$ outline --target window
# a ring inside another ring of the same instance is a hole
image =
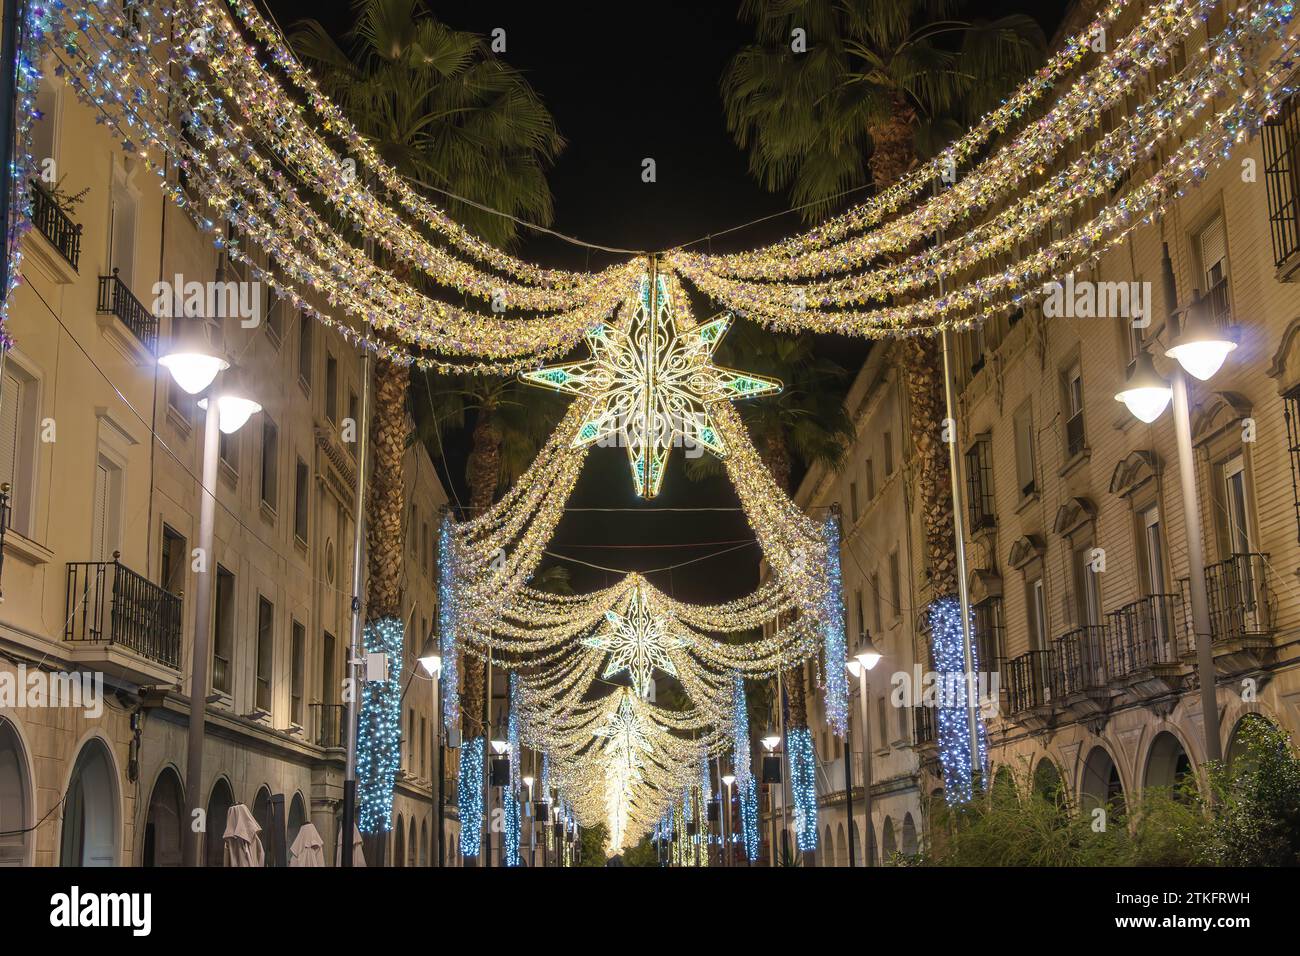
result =
[[[878,731],[877,736],[879,749],[882,750],[888,749],[887,704],[885,696],[883,695],[877,698],[877,721]]]
[[[57,170],[57,165],[46,166],[47,161],[54,164],[57,160],[58,148],[58,130],[61,99],[61,86],[47,76],[43,76],[38,86],[35,105],[37,118],[31,123],[32,147],[32,157],[43,174],[46,169]],[[41,176],[47,186],[53,186],[53,181]]]
[[[427,777],[428,766],[427,757],[426,739],[427,729],[427,721],[425,717],[421,715],[419,723],[420,729],[419,735],[420,777]]]
[[[267,306],[266,315],[266,329],[276,348],[282,343],[284,332],[284,316],[289,307],[287,297],[277,295]]]
[[[296,465],[295,480],[294,534],[297,539],[305,544],[308,539],[309,499],[309,472],[307,464],[299,457]]]
[[[1075,597],[1076,625],[1081,626],[1094,626],[1101,624],[1101,604],[1098,577],[1092,566],[1092,542],[1073,548],[1072,555]]]
[[[312,383],[313,333],[313,320],[307,313],[300,313],[299,325],[298,371],[300,383],[309,389]]]
[[[1143,584],[1146,596],[1166,593],[1165,575],[1159,506],[1153,505],[1139,512],[1140,552],[1142,558]]]
[[[219,437],[219,460],[233,472],[238,475],[239,465],[239,441],[240,431],[230,433],[220,432]]]
[[[898,549],[894,549],[889,556],[889,577],[890,599],[892,603],[892,617],[896,619],[901,616],[902,606],[900,561]]]
[[[415,504],[411,504],[409,510],[409,517],[406,534],[410,555],[414,558],[418,556],[418,543],[416,534],[417,524],[417,509]]]
[[[1026,498],[1036,493],[1036,465],[1032,410],[1031,405],[1027,404],[1015,413],[1013,421],[1015,438],[1017,480],[1022,498]]]
[[[877,634],[881,633],[883,629],[882,622],[882,599],[880,585],[880,578],[878,573],[873,573],[870,580],[870,584],[873,606],[873,624],[874,630]]]
[[[186,569],[188,557],[185,537],[165,523],[162,527],[161,559],[160,568],[160,586],[170,593],[177,594],[183,590],[186,582]]]
[[[994,527],[996,523],[992,483],[993,477],[991,438],[986,434],[978,436],[966,454],[967,501],[971,532]]]
[[[336,637],[326,630],[323,634],[323,648],[321,662],[321,694],[323,703],[330,704],[335,703],[340,688],[336,679]]]
[[[217,565],[216,594],[214,610],[212,688],[225,693],[231,693],[233,671],[232,666],[236,609],[235,604],[235,576],[223,567]]]
[[[30,534],[33,505],[37,436],[37,384],[9,358],[4,364],[2,384],[0,388],[0,481],[10,484],[9,501],[10,511],[9,526],[24,535]]]
[[[1204,287],[1203,293],[1208,300],[1211,313],[1220,321],[1227,322],[1230,315],[1230,307],[1228,295],[1228,270],[1225,223],[1221,215],[1216,217],[1199,232],[1196,238],[1196,246],[1202,272]]]
[[[109,268],[110,274],[116,272],[121,282],[125,283],[128,289],[134,288],[134,260],[136,237],[137,201],[125,181],[125,174],[121,169],[115,169],[110,196],[110,209]]]
[[[869,457],[865,461],[866,501],[870,502],[875,499],[875,480],[873,459]]]
[[[1071,459],[1083,452],[1085,447],[1081,367],[1077,361],[1067,371],[1064,379],[1066,431],[1066,459]]]
[[[359,430],[361,426],[359,408],[359,400],[356,392],[349,388],[347,412],[347,417],[351,421],[354,438],[352,442],[348,443],[349,450],[355,458],[360,440]]]
[[[1040,572],[1027,582],[1027,607],[1030,643],[1030,650],[1044,650],[1048,645],[1047,609],[1044,582]]]
[[[278,428],[268,416],[264,415],[262,426],[261,474],[260,479],[262,502],[273,512],[277,511],[278,493]]]
[[[1000,597],[992,597],[973,606],[973,612],[976,646],[979,657],[978,666],[987,671],[995,670],[1004,656],[1002,613],[1002,602]]]
[[[427,522],[423,522],[421,526],[421,534],[420,538],[422,550],[422,566],[427,571],[430,565],[431,543],[429,526]]]
[[[866,623],[863,596],[861,589],[855,590],[855,599],[857,630],[859,636],[864,635],[866,631]]]
[[[91,539],[91,557],[92,561],[107,562],[113,560],[114,553],[120,549],[120,520],[123,482],[121,468],[101,454],[96,462],[93,487]]]
[[[892,438],[891,432],[885,431],[883,438],[883,454],[884,478],[887,479],[893,474],[894,468],[894,464]]]
[[[1224,526],[1223,558],[1227,559],[1233,556],[1249,554],[1253,551],[1249,520],[1250,509],[1243,454],[1236,454],[1222,465]]]
[[[851,521],[856,524],[859,517],[858,486],[857,481],[851,481],[849,487]]]
[[[332,355],[328,355],[325,360],[325,417],[332,422],[337,422],[339,418],[339,360]]]
[[[294,619],[291,624],[291,684],[290,688],[291,720],[294,725],[303,726],[303,708],[305,677],[305,627]]]
[[[1275,266],[1280,267],[1300,250],[1300,167],[1298,161],[1297,145],[1300,140],[1300,99],[1293,95],[1286,100],[1276,116],[1263,125],[1264,164],[1272,242]]]
[[[270,601],[259,595],[258,602],[258,614],[256,656],[256,688],[255,701],[256,707],[269,713],[271,709],[272,693],[272,680],[274,649],[274,608]]]

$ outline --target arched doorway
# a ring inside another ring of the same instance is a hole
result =
[[[404,818],[398,815],[394,838],[394,846],[393,865],[397,867],[404,867],[406,864],[406,852],[405,829]]]
[[[823,838],[820,845],[817,850],[817,854],[819,858],[820,865],[825,866],[834,866],[834,849],[832,833],[829,823],[825,825]]]
[[[1272,722],[1264,716],[1254,713],[1247,713],[1242,716],[1234,726],[1229,738],[1229,745],[1226,752],[1226,762],[1229,769],[1235,774],[1240,769],[1250,769],[1245,766],[1239,768],[1238,764],[1242,758],[1248,757],[1250,741],[1258,738],[1258,732],[1267,728]]]
[[[117,781],[113,761],[106,745],[100,739],[90,739],[82,748],[77,758],[68,786],[63,806],[60,857],[60,866],[112,866],[117,864],[120,825]]]
[[[918,853],[919,848],[914,819],[911,813],[906,812],[901,831],[901,851],[905,856],[912,857]]]
[[[291,802],[287,822],[288,832],[287,836],[289,845],[296,839],[299,831],[308,821],[306,814],[305,802],[300,791],[296,792]]]
[[[1080,801],[1085,810],[1090,811],[1099,807],[1108,807],[1112,813],[1123,814],[1125,807],[1125,796],[1117,767],[1110,755],[1102,746],[1096,746],[1090,753],[1084,765],[1080,788]]]
[[[1004,765],[999,767],[994,774],[990,794],[995,804],[1006,806],[1016,803],[1017,797],[1015,781],[1009,768]]]
[[[219,778],[214,785],[207,803],[205,841],[205,866],[217,868],[224,866],[224,837],[229,809],[233,804],[233,795],[229,784],[225,778]]]
[[[1191,761],[1180,740],[1170,731],[1161,731],[1154,739],[1148,754],[1143,782],[1144,788],[1162,788],[1172,790],[1180,790],[1187,781],[1192,770]]]
[[[0,867],[26,865],[28,861],[29,829],[34,822],[30,819],[32,804],[30,782],[27,774],[25,753],[14,725],[0,717]]]
[[[882,831],[882,855],[881,864],[885,865],[892,862],[892,858],[897,850],[896,838],[892,818],[886,817],[883,824]]]
[[[180,866],[182,861],[183,827],[185,805],[181,782],[175,770],[166,766],[157,777],[149,801],[143,842],[142,865],[146,867]]]
[[[406,861],[406,866],[414,868],[417,864],[418,855],[417,834],[415,819],[411,818],[408,830],[408,843]]]
[[[1061,804],[1064,793],[1061,775],[1058,768],[1052,760],[1045,757],[1036,766],[1033,776],[1033,789],[1035,794],[1050,802]]]

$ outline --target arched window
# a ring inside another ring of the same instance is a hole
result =
[[[24,752],[15,727],[9,722],[0,717],[0,867],[26,865],[30,840],[29,828],[34,824],[30,818],[32,802]]]
[[[896,840],[893,822],[890,817],[886,817],[883,824],[882,833],[882,866],[892,862],[892,858],[897,850]]]
[[[220,869],[224,864],[224,849],[223,840],[226,827],[228,811],[233,804],[233,795],[229,785],[225,778],[219,778],[213,787],[208,800],[206,816],[205,847],[205,866]]]
[[[864,861],[862,857],[862,845],[861,841],[860,830],[856,821],[853,821],[850,827],[849,836],[854,853],[854,862],[859,866],[863,865]]]
[[[1108,807],[1111,812],[1119,816],[1123,815],[1125,807],[1125,796],[1117,767],[1107,751],[1102,746],[1096,746],[1090,753],[1084,766],[1080,789],[1080,801],[1086,812],[1099,807]]]
[[[117,780],[111,756],[102,740],[92,739],[83,746],[76,760],[63,805],[60,858],[61,866],[111,866],[117,863],[120,830]]]
[[[406,859],[405,822],[403,817],[399,815],[394,833],[393,844],[393,865],[397,867],[402,867],[406,866]]]
[[[1178,738],[1171,732],[1163,731],[1154,738],[1148,754],[1143,782],[1144,788],[1160,788],[1178,791],[1188,779],[1192,769],[1190,759]]]
[[[836,866],[848,866],[848,847],[846,835],[843,823],[837,825],[837,833],[835,863]]]
[[[419,867],[427,867],[429,863],[430,845],[429,836],[428,819],[421,822],[419,849]]]
[[[820,860],[821,866],[831,866],[835,865],[834,854],[834,845],[830,825],[826,823],[822,845],[817,850]]]
[[[1230,770],[1236,773],[1238,760],[1248,754],[1249,739],[1253,736],[1257,736],[1257,731],[1263,728],[1265,724],[1272,723],[1266,717],[1253,713],[1247,713],[1240,718],[1234,727],[1229,738],[1229,744],[1226,754],[1226,762]],[[1242,732],[1253,728],[1257,730],[1255,734]]]
[[[905,815],[902,827],[901,846],[901,851],[905,856],[912,857],[918,853],[919,848],[915,824],[912,814],[908,811]]]
[[[413,867],[417,866],[418,858],[417,830],[413,817],[410,822],[408,836],[408,846],[406,860],[406,866]]]
[[[291,803],[287,822],[288,832],[288,842],[290,846],[296,838],[299,831],[308,821],[306,815],[305,802],[300,791],[296,792]]]
[[[180,866],[184,836],[183,822],[185,815],[181,781],[174,769],[167,767],[161,771],[154,784],[148,807],[143,844],[142,865],[146,867]]]

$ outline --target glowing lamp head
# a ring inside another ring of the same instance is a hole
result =
[[[1159,417],[1171,401],[1172,390],[1167,382],[1156,371],[1149,353],[1142,351],[1137,358],[1123,390],[1116,394],[1116,400],[1123,402],[1132,414],[1144,423],[1151,423]]]
[[[500,739],[493,739],[490,743],[493,752],[499,756],[504,754],[509,749],[509,745],[507,741]]]
[[[222,433],[231,434],[239,430],[252,415],[260,411],[262,406],[253,400],[235,395],[223,395],[217,398],[218,426]],[[208,398],[203,398],[198,403],[199,407],[206,410],[208,406]]]
[[[202,319],[188,318],[176,318],[173,325],[174,335],[169,348],[158,360],[158,364],[167,369],[178,386],[188,394],[197,394],[205,390],[220,372],[228,368],[230,363],[210,344],[206,325]]]
[[[774,751],[781,741],[781,736],[775,733],[771,733],[761,739],[761,743],[768,752]]]
[[[529,790],[530,794],[534,783],[534,777],[530,776],[522,776],[522,781]]]
[[[431,676],[437,676],[440,672],[442,664],[441,656],[435,654],[424,656],[419,658],[419,662],[427,674]]]
[[[859,677],[863,672],[872,670],[882,658],[883,654],[878,650],[872,641],[869,632],[865,632],[861,640],[859,652],[846,662],[846,667],[855,678]]]
[[[1177,360],[1187,373],[1202,381],[1210,379],[1222,366],[1228,355],[1237,348],[1237,340],[1226,330],[1221,328],[1210,313],[1205,298],[1198,298],[1184,312],[1184,322],[1179,334],[1165,354]]]
[[[722,776],[721,780],[726,787],[729,788],[735,783],[736,777],[732,774],[727,774]]]

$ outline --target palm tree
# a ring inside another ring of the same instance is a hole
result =
[[[897,180],[923,155],[932,154],[968,121],[987,111],[1041,60],[1045,45],[1040,27],[1027,16],[1011,16],[992,21],[958,19],[962,0],[744,0],[740,15],[755,25],[756,42],[736,53],[721,84],[729,126],[739,145],[748,150],[750,170],[770,191],[789,191],[808,222],[820,219],[843,204],[843,193],[870,182],[878,193]],[[909,336],[903,342],[913,444],[933,593],[938,598],[956,592],[955,549],[947,450],[938,433],[944,416],[941,346],[938,337]],[[793,53],[790,44],[795,28],[806,30],[807,53]]]
[[[315,19],[297,23],[291,38],[294,48],[315,73],[322,91],[346,110],[355,126],[393,168],[421,187],[449,192],[472,202],[451,201],[449,213],[493,243],[506,246],[517,238],[516,223],[508,216],[491,214],[473,203],[541,224],[549,223],[553,204],[544,173],[564,144],[549,113],[521,74],[498,59],[479,36],[454,30],[438,22],[420,0],[354,0],[350,50],[345,51]],[[403,459],[409,444],[407,407],[410,377],[407,365],[379,358],[375,370],[372,426],[373,470],[367,501],[368,582],[366,612],[368,625],[383,619],[401,620],[400,589],[404,526]],[[399,265],[394,269],[409,281],[424,282]]]

